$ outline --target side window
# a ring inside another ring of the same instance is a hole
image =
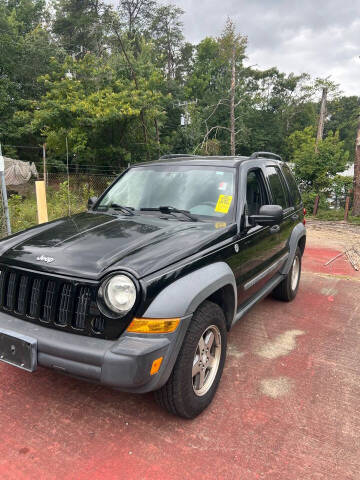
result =
[[[297,185],[294,177],[290,170],[289,166],[284,164],[282,167],[283,172],[286,180],[289,187],[291,196],[294,202],[294,205],[297,206],[301,204],[302,202],[301,196]]]
[[[281,175],[281,173],[278,167],[271,166],[267,167],[267,174],[272,194],[273,199],[273,203],[277,205],[281,205],[284,209],[289,207],[289,201],[287,192],[287,188],[284,184]]]
[[[260,169],[256,169],[249,172],[247,176],[247,191],[246,195],[247,197],[247,201],[248,215],[255,215],[259,213],[259,210],[262,205],[268,204],[268,200],[264,183]]]

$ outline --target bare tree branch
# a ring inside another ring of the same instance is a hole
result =
[[[207,141],[210,135],[214,130],[216,131],[215,136],[216,137],[219,129],[228,131],[229,132],[230,132],[230,128],[218,125],[210,128],[204,136],[204,137],[201,143],[193,150],[194,155],[199,148],[199,147],[203,148]]]

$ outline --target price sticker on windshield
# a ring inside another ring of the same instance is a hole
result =
[[[227,214],[230,208],[232,201],[233,197],[228,195],[220,195],[216,206],[215,208],[215,212],[217,212]]]

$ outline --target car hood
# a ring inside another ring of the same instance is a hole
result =
[[[90,279],[98,279],[108,271],[121,268],[131,271],[140,278],[161,269],[190,255],[209,247],[230,234],[225,224],[180,221],[171,217],[162,218],[157,215],[114,216],[106,213],[86,212],[35,227],[0,241],[0,262],[26,268]]]

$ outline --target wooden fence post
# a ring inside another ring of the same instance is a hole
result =
[[[47,207],[46,194],[45,181],[37,181],[35,182],[36,194],[37,204],[38,222],[39,224],[48,222],[48,214]]]

